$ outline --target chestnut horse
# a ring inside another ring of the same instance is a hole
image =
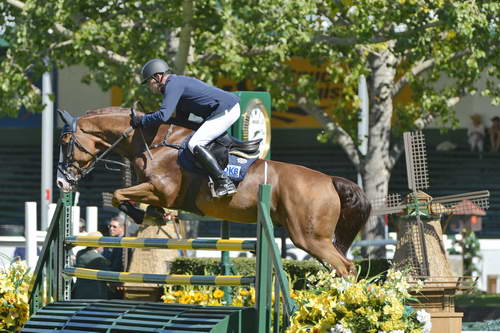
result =
[[[116,190],[113,195],[113,205],[122,208],[131,201],[162,207],[189,211],[234,222],[255,223],[257,218],[258,188],[265,180],[272,185],[271,204],[271,215],[273,222],[286,228],[293,243],[342,276],[354,271],[353,264],[344,256],[356,235],[366,222],[370,214],[371,206],[364,193],[355,183],[340,177],[330,176],[302,166],[276,161],[257,160],[250,167],[246,176],[237,186],[237,193],[230,197],[213,198],[207,185],[208,177],[183,170],[178,163],[178,150],[174,145],[180,145],[193,130],[181,126],[172,122],[152,128],[133,130],[130,126],[131,108],[108,107],[102,109],[92,110],[79,118],[74,118],[65,111],[58,111],[66,125],[61,136],[61,155],[57,183],[62,191],[74,191],[79,180],[93,169],[96,162],[104,160],[104,156],[111,150],[131,161],[139,181],[138,185]],[[166,138],[170,146],[156,146]]]

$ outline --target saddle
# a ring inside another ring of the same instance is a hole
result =
[[[214,140],[206,147],[214,156],[222,169],[226,169],[229,164],[237,164],[242,166],[242,172],[238,172],[238,177],[234,177],[229,174],[230,178],[234,181],[240,181],[244,176],[249,166],[258,158],[259,152],[259,146],[262,139],[258,139],[246,141],[241,141],[233,137],[227,133],[225,133]],[[187,147],[187,144],[192,136],[190,134],[183,142],[179,150],[179,161],[182,168],[196,173],[203,174],[208,173],[200,166],[199,166],[191,152]],[[230,163],[230,161],[235,161],[234,163]]]
[[[251,159],[258,158],[259,152],[259,146],[262,140],[263,139],[258,139],[246,141],[241,141],[225,132],[224,134],[220,136],[210,143],[207,147],[210,151],[216,158],[220,165],[223,169],[228,165],[229,155],[233,155],[247,159]]]

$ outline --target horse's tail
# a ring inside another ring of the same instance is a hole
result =
[[[340,177],[332,176],[332,181],[335,188],[339,195],[341,203],[341,210],[339,220],[336,226],[335,233],[335,241],[334,245],[345,255],[358,233],[368,220],[371,212],[371,205],[366,195],[360,187],[355,183],[347,179]]]

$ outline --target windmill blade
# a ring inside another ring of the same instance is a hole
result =
[[[389,214],[399,213],[403,211],[406,207],[401,200],[401,195],[396,193],[394,194],[390,194],[384,197],[375,199],[371,201],[372,209],[371,216],[379,216]]]
[[[461,194],[438,197],[434,198],[432,202],[432,212],[437,214],[470,215],[476,215],[481,216],[486,215],[485,210],[489,208],[489,199],[490,193],[486,190],[484,191],[470,192]]]
[[[421,130],[416,132],[405,132],[404,137],[405,153],[407,170],[408,184],[409,189],[414,192],[428,188],[429,184],[426,153],[425,138]]]
[[[490,194],[489,190],[485,190],[483,191],[469,192],[460,194],[444,196],[436,197],[433,198],[433,201],[436,202],[444,203],[453,201],[468,200],[487,198],[489,198]]]
[[[379,216],[383,215],[394,214],[403,212],[406,206],[405,205],[401,205],[401,206],[394,207],[388,208],[390,207],[385,207],[374,209],[372,209],[372,211],[371,215],[374,216]]]

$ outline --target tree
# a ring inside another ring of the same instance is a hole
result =
[[[464,95],[476,93],[476,84],[481,75],[487,75],[487,86],[481,93],[491,97],[493,103],[498,104],[500,100],[498,81],[499,52],[498,43],[500,4],[494,1],[482,1],[364,0],[360,1],[337,1],[323,2],[315,8],[314,19],[311,23],[311,42],[306,49],[298,47],[298,53],[307,57],[318,63],[327,62],[332,81],[341,84],[341,101],[328,113],[314,105],[305,105],[308,111],[320,121],[325,129],[325,135],[332,138],[342,146],[362,176],[365,190],[370,198],[386,196],[391,171],[402,151],[401,131],[423,128],[434,119],[446,126],[457,124],[452,108]],[[358,102],[355,95],[358,78],[361,74],[366,74],[370,99],[368,153],[364,156],[358,148],[356,128],[357,116],[355,106]],[[410,85],[412,102],[405,104],[395,104],[395,98]],[[383,229],[379,223],[374,226],[368,226],[366,233],[369,239],[383,237]]]
[[[499,31],[500,3],[493,1],[427,0],[360,0],[313,1],[303,0],[290,3],[286,1],[261,1],[258,8],[248,9],[248,4],[225,6],[226,17],[225,38],[221,41],[225,47],[206,49],[211,57],[227,67],[227,73],[222,72],[223,66],[211,67],[212,75],[228,74],[250,79],[257,87],[272,91],[273,103],[281,110],[291,101],[300,106],[317,119],[324,129],[321,139],[334,141],[343,147],[355,167],[362,175],[364,189],[372,200],[387,195],[391,171],[402,152],[402,131],[421,129],[434,120],[443,126],[456,126],[457,122],[453,109],[463,96],[478,92],[477,82],[481,76],[486,76],[487,83],[481,94],[491,97],[492,103],[500,104],[499,70]],[[295,73],[289,65],[294,56],[306,58],[314,65],[326,67],[331,82],[337,85],[339,98],[333,106],[320,105],[316,81],[313,76],[306,73]],[[358,79],[363,73],[367,78],[370,101],[368,153],[363,155],[358,148],[357,124],[359,120],[357,91]],[[365,239],[383,238],[383,220],[366,227]],[[404,104],[396,103],[398,95],[405,91],[411,93],[411,102]],[[231,66],[239,66],[239,71]]]
[[[353,164],[362,176],[364,188],[370,198],[383,198],[387,193],[391,171],[402,152],[401,133],[407,130],[422,129],[435,119],[442,127],[457,126],[457,121],[452,107],[464,96],[478,92],[477,82],[481,76],[486,77],[487,85],[481,92],[496,105],[500,103],[499,70],[499,30],[500,4],[495,1],[360,0],[362,1],[336,0],[315,2],[303,1],[294,3],[310,13],[303,17],[291,14],[295,27],[289,30],[293,35],[282,35],[288,38],[286,60],[293,56],[305,57],[318,66],[326,66],[331,82],[338,85],[340,98],[330,107],[320,106],[314,78],[307,74],[293,75],[285,62],[275,62],[275,71],[269,67],[255,74],[264,85],[267,81],[260,74],[280,77],[270,81],[288,83],[278,86],[271,84],[263,87],[273,91],[273,98],[286,95],[312,115],[323,125],[322,140],[331,139],[343,147]],[[362,154],[358,148],[357,129],[359,100],[356,95],[358,79],[363,73],[367,78],[370,104],[368,144],[368,154]],[[365,239],[383,238],[383,220],[373,225],[368,225],[365,231]],[[245,32],[233,32],[247,45],[255,45],[251,42],[253,25],[241,27]],[[411,102],[404,104],[395,102],[404,89],[411,94]],[[261,45],[259,52],[277,55],[269,46]],[[227,29],[239,29],[236,23]]]
[[[90,70],[83,82],[95,81],[104,91],[115,85],[124,88],[125,105],[138,98],[147,100],[151,97],[140,86],[138,73],[141,65],[151,58],[158,57],[165,58],[176,73],[188,73],[210,82],[223,75],[239,80],[255,70],[252,52],[245,54],[246,50],[228,28],[235,20],[238,27],[248,24],[248,19],[260,18],[266,10],[265,6],[256,7],[215,0],[194,1],[190,0],[104,1],[79,1],[6,0],[0,4],[0,25],[4,31],[2,36],[10,45],[0,67],[0,114],[16,114],[22,104],[32,111],[42,110],[40,91],[34,85],[44,72],[55,67],[59,69],[76,64],[83,64]],[[273,52],[266,55],[269,60],[275,59],[274,53],[280,54],[280,60],[285,59],[286,39],[277,44],[277,38],[266,38],[262,37],[273,27],[276,20],[284,21],[279,11],[281,6],[287,14],[291,12],[287,7],[296,8],[291,4],[283,4],[279,1],[268,1],[267,9],[274,10],[275,21],[269,14],[262,25],[253,31],[259,45],[272,45]],[[289,30],[289,24],[276,31],[280,36]],[[303,10],[293,14],[307,15]],[[232,15],[238,15],[236,21]],[[253,40],[245,39],[249,44]],[[243,33],[243,28],[236,33]]]
[[[90,4],[82,0],[64,1],[6,0],[0,6],[4,15],[0,17],[0,26],[5,26],[4,37],[11,45],[0,67],[0,112],[16,113],[21,104],[34,111],[41,108],[39,93],[32,84],[47,68],[83,64],[91,70],[86,81],[95,80],[104,90],[116,84],[125,90],[125,104],[139,97],[148,98],[139,87],[137,72],[140,64],[153,57],[165,57],[178,73],[185,72],[211,82],[222,76],[238,81],[248,79],[254,88],[269,90],[273,96],[273,104],[280,110],[292,101],[315,117],[324,128],[323,140],[331,139],[342,146],[362,176],[365,190],[371,199],[387,195],[390,173],[402,150],[400,135],[403,130],[423,128],[434,118],[446,126],[457,124],[452,108],[462,97],[477,92],[476,83],[481,75],[488,75],[488,84],[482,93],[491,97],[494,103],[500,103],[500,89],[497,84],[499,62],[498,39],[499,5],[496,1],[464,0],[367,0],[297,1],[275,0],[249,1],[199,0],[96,1]],[[326,67],[331,82],[338,85],[340,98],[331,106],[320,105],[314,77],[306,73],[296,73],[289,64],[294,57],[306,57],[312,64]],[[361,154],[357,147],[357,82],[361,73],[367,77],[370,97],[370,117],[367,155]],[[411,103],[395,104],[395,98],[411,85]],[[380,227],[367,231],[368,238],[381,238]]]

